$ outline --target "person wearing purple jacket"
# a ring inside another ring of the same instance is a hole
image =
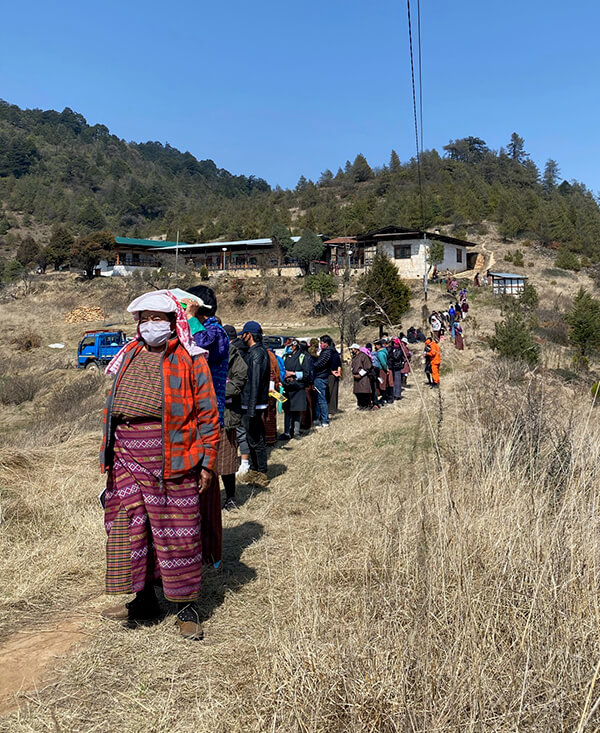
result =
[[[189,293],[197,298],[199,302],[189,299],[183,301],[186,306],[186,315],[195,344],[208,351],[207,359],[215,391],[221,428],[221,436],[217,459],[217,469],[210,487],[200,495],[202,517],[210,517],[210,521],[202,523],[203,534],[202,545],[213,546],[217,538],[220,545],[220,537],[206,537],[205,532],[211,531],[211,527],[221,528],[221,505],[218,475],[221,475],[224,462],[233,449],[230,443],[230,434],[224,430],[225,414],[226,388],[229,360],[229,337],[216,318],[217,300],[214,291],[206,286],[200,285],[189,289]],[[220,560],[214,564],[216,568],[220,565]],[[234,449],[237,455],[237,443]]]
[[[210,369],[218,405],[220,425],[224,426],[225,396],[229,357],[229,337],[215,316],[217,308],[217,300],[214,291],[206,286],[201,285],[191,288],[188,292],[200,300],[200,304],[190,299],[184,301],[186,305],[186,314],[194,341],[196,345],[208,351],[208,364]]]

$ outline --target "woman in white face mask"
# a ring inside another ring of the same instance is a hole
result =
[[[177,621],[183,637],[196,639],[201,637],[200,617],[195,602],[199,598],[203,555],[213,551],[203,540],[204,511],[202,497],[213,480],[220,434],[217,405],[205,351],[194,344],[182,306],[168,291],[159,291],[136,298],[128,308],[138,323],[136,339],[125,346],[107,367],[107,373],[116,375],[107,403],[101,466],[108,476],[105,498],[105,527],[108,534],[106,588],[107,594],[136,593],[132,601],[105,609],[103,615],[109,619],[125,621],[128,628],[160,618],[160,609],[154,590],[154,582],[161,579],[165,597],[178,605]]]
[[[141,312],[138,323],[138,328],[140,335],[146,346],[146,349],[152,353],[159,353],[164,350],[168,339],[174,335],[175,329],[175,321],[174,314],[147,310]]]

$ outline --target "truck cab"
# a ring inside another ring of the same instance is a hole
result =
[[[99,369],[107,365],[115,355],[127,342],[126,334],[120,331],[96,330],[85,332],[78,346],[77,359],[77,368],[86,369]]]

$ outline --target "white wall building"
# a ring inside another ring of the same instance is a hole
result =
[[[408,279],[423,279],[427,268],[426,249],[429,257],[429,248],[435,243],[443,244],[444,258],[437,266],[438,272],[449,271],[457,273],[476,268],[478,253],[473,250],[475,244],[434,232],[425,232],[395,227],[387,227],[357,237],[357,244],[364,247],[364,263],[368,267],[376,251],[381,251],[393,261],[402,277]]]

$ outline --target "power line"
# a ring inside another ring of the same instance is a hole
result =
[[[424,147],[423,142],[423,138],[424,134],[423,129],[423,105],[422,82],[422,62],[421,39],[421,23],[420,4],[420,0],[417,0],[417,18],[418,22],[417,26],[418,44],[418,55],[419,77],[419,104],[420,144],[420,151],[422,156]]]
[[[412,29],[411,17],[410,0],[407,0],[408,24],[411,71],[412,91],[414,119],[416,154],[419,192],[421,216],[421,227],[423,231],[425,227],[423,193],[421,167],[421,154],[422,146],[419,145],[419,130],[417,108],[413,50]],[[420,36],[420,0],[416,0],[419,4],[418,33],[418,38],[419,56],[421,47]],[[422,85],[420,85],[420,91],[421,111],[422,113]],[[419,75],[420,73],[420,61],[419,63]]]

